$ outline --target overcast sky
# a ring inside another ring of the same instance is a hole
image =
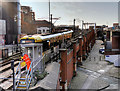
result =
[[[115,22],[118,22],[118,3],[116,2],[51,2],[50,5],[51,6],[50,11],[52,15],[53,13],[53,18],[61,17],[60,20],[56,21],[55,25],[71,25],[73,24],[73,20],[75,17],[76,21],[76,24],[79,25],[81,24],[81,21],[79,20],[84,20],[86,22],[90,22],[97,23],[97,25],[101,25],[106,24],[110,26],[113,26],[111,25]],[[49,6],[48,2],[27,2],[27,1],[25,2],[21,0],[21,5],[25,6],[29,6],[33,8],[32,9],[35,13],[35,18],[38,19],[47,19],[48,21],[49,11]]]

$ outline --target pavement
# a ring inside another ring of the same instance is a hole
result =
[[[102,47],[103,47],[102,42],[101,40],[96,40],[96,42],[93,48],[89,54],[88,58],[84,61],[83,62],[82,61],[83,65],[77,68],[77,76],[72,79],[70,88],[68,89],[87,89],[102,90],[102,91],[107,90],[114,89],[118,90],[120,86],[119,87],[120,77],[120,68],[114,66],[114,64],[112,64],[104,60],[104,55],[99,53],[99,48]]]
[[[32,87],[29,89],[38,90],[39,91],[39,89],[38,88],[42,88],[42,89],[50,89],[51,90],[51,89],[56,89],[57,88],[57,81],[58,81],[59,74],[56,73],[59,73],[59,70],[60,70],[60,64],[56,62],[49,63],[49,64],[47,65],[45,70],[46,70],[46,72],[48,73],[46,77],[41,80],[38,81],[37,84],[34,87]],[[40,90],[41,91],[41,90]]]

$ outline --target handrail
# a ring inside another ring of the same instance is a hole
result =
[[[33,66],[33,69],[37,66],[40,61],[45,57],[45,53],[42,57],[40,57],[35,61],[33,63],[37,61],[39,62],[35,63],[37,64]]]
[[[34,63],[31,62],[30,66],[27,72],[26,79],[26,88],[28,89],[31,81],[32,79],[32,73],[33,75],[32,71],[32,67],[33,69],[32,64]],[[29,82],[30,75],[31,77],[30,81]],[[31,68],[31,72],[30,70]]]
[[[36,66],[35,64],[33,68],[35,68],[41,60],[43,58],[41,57],[39,58],[35,61],[33,63],[37,61],[38,61],[36,64]]]
[[[21,62],[19,62],[17,69],[15,73],[16,76],[18,69]]]
[[[21,61],[19,62],[16,72],[15,72],[15,76],[17,75],[17,77],[15,77],[15,84],[16,86],[15,86],[15,90],[18,87],[19,81],[21,76],[21,62],[23,62]],[[18,71],[19,68],[19,71]],[[18,72],[18,75],[17,72]],[[16,83],[16,82],[18,82]],[[19,78],[18,77],[19,77]],[[17,81],[18,80],[18,81]],[[17,85],[16,84],[17,84]]]
[[[42,57],[40,57],[36,60],[32,62],[31,63],[29,69],[26,69],[26,73],[27,72],[25,79],[24,77],[26,85],[26,89],[29,89],[29,87],[33,77],[33,69],[37,67],[37,66],[40,67],[38,66],[40,62],[42,62],[44,61],[42,61],[45,56],[44,54]],[[22,61],[20,62],[19,62],[16,72],[15,71],[15,76],[17,75],[17,77],[15,77],[15,84],[16,85],[15,88],[15,90],[18,86],[21,79],[24,79],[22,78],[21,77],[21,62],[24,62]],[[33,68],[33,64],[34,62],[37,62],[34,66]],[[41,67],[44,68],[44,66]],[[41,64],[44,65],[43,63]],[[27,65],[26,66],[27,68]],[[17,82],[18,83],[16,83],[16,82]]]

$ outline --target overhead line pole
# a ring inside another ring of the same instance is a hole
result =
[[[51,16],[51,33],[53,33],[52,28],[52,13]]]
[[[73,28],[74,34],[73,32],[73,37],[75,37],[75,22],[76,20],[74,18],[73,23]]]
[[[51,25],[50,20],[50,0],[49,1],[49,30],[51,34],[51,28],[50,30]]]

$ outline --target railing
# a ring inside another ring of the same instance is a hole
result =
[[[6,46],[2,48],[0,48],[0,52],[1,50],[2,52],[1,60],[3,60],[10,57],[17,55],[15,54],[20,54],[22,52],[22,48],[20,46],[12,45],[10,46]]]
[[[31,63],[30,68],[29,66],[29,70],[27,70],[26,81],[26,88],[29,89],[31,81],[32,81],[33,77],[33,72],[38,69],[40,70],[38,71],[42,73],[44,70],[45,65],[44,67],[45,63],[44,59],[45,55],[41,57],[40,57],[36,60],[32,62]],[[34,63],[34,67],[33,65]],[[40,69],[40,67],[41,67],[41,68]]]
[[[22,63],[22,61],[21,62],[19,62],[16,72],[15,72],[15,80],[14,81],[15,81],[15,84],[16,86],[15,86],[15,89],[18,87],[21,76],[21,63]],[[17,84],[17,85],[16,84]]]
[[[31,64],[29,68],[29,70],[27,70],[26,81],[26,89],[29,89],[30,84],[33,77],[33,62],[31,62]]]
[[[45,64],[45,55],[43,55],[43,56],[38,58],[37,60],[33,61],[33,66],[34,64],[33,68],[33,72],[38,69],[39,69],[40,73],[41,72],[44,70]]]
[[[27,80],[25,81],[26,85],[26,89],[28,89],[30,85],[31,81],[33,77],[33,73],[32,75],[33,69],[33,65],[32,67],[33,63],[31,61],[31,64],[28,70],[27,71],[27,66],[26,64],[26,69],[27,75],[26,73],[26,78],[21,78],[21,73],[22,75],[21,70],[21,63],[24,61],[20,61],[22,62],[19,62],[17,69],[15,73],[15,88],[16,90],[19,85],[20,80]],[[31,70],[31,71],[30,72],[30,70]]]
[[[26,71],[27,73],[25,78],[21,78],[21,63],[24,61],[19,62],[17,69],[15,73],[15,88],[16,90],[19,85],[20,80],[25,80],[26,85],[26,89],[29,89],[31,81],[32,81],[33,77],[33,72],[38,69],[40,70],[38,71],[42,73],[44,71],[45,65],[45,60],[44,59],[45,55],[41,57],[40,57],[36,60],[32,62],[31,63],[29,69],[27,69],[27,64],[26,67]],[[33,65],[34,65],[34,66],[33,67]],[[41,68],[40,69],[40,67],[41,67]]]

